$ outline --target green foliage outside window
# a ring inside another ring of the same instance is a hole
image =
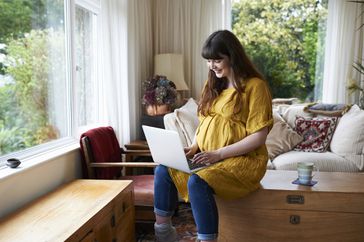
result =
[[[57,34],[49,30],[32,30],[23,38],[15,39],[9,42],[7,49],[7,55],[4,62],[6,67],[5,72],[7,75],[12,77],[12,81],[0,88],[0,98],[5,101],[0,103],[1,114],[0,119],[0,154],[19,149],[33,146],[57,138],[58,134],[54,127],[49,122],[48,90],[50,67],[51,69],[48,50],[49,42]]]
[[[59,132],[50,122],[51,107],[49,107],[49,89],[51,84],[52,68],[62,69],[64,60],[60,61],[56,58],[64,59],[64,53],[61,53],[64,49],[63,16],[63,0],[48,1],[44,0],[0,0],[0,116],[0,155],[28,148],[58,138]],[[60,53],[53,52],[58,49]],[[60,26],[60,31],[56,29]]]
[[[315,79],[322,79],[322,71],[317,62],[317,57],[322,58],[324,50],[324,42],[322,37],[325,32],[325,28],[319,28],[319,25],[324,23],[327,15],[327,1],[309,0],[297,0],[293,1],[279,0],[242,0],[234,2],[232,14],[233,16],[233,31],[238,37],[244,46],[254,62],[269,82],[272,91],[273,97],[297,97],[302,100],[312,100],[315,84]]]

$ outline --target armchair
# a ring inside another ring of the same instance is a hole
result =
[[[125,162],[122,155],[133,154],[141,154],[149,152],[148,150],[136,150],[128,151],[120,147],[113,128],[109,126],[110,127],[101,127],[89,130],[81,135],[80,139],[81,155],[83,159],[83,168],[84,178],[95,179],[118,179],[133,180],[134,192],[135,216],[136,220],[140,222],[154,220],[153,206],[154,198],[154,175],[143,175],[123,176],[122,168],[127,167],[155,167],[157,164],[153,162]]]

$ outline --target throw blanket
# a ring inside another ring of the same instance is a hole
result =
[[[101,127],[89,130],[81,135],[80,143],[83,137],[87,137],[90,145],[92,156],[94,156],[90,159],[94,162],[121,162],[121,150],[117,139],[114,131],[112,127],[108,126],[109,127]],[[112,179],[116,177],[120,174],[120,168],[98,168],[95,173],[95,178],[100,179]],[[86,167],[86,163],[82,144],[80,144],[84,168]],[[88,178],[86,174],[85,172],[85,178]]]

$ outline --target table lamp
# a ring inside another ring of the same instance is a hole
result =
[[[159,54],[155,56],[154,75],[162,75],[167,77],[167,79],[172,81],[175,83],[177,92],[177,99],[176,103],[178,107],[182,104],[181,95],[180,91],[190,90],[189,89],[185,81],[184,74],[183,55],[174,53],[168,53],[164,54]]]

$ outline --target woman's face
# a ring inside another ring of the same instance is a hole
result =
[[[225,77],[229,78],[231,73],[231,68],[229,58],[226,56],[224,56],[220,59],[208,59],[207,62],[208,68],[213,71],[214,71],[215,75],[219,78]]]

